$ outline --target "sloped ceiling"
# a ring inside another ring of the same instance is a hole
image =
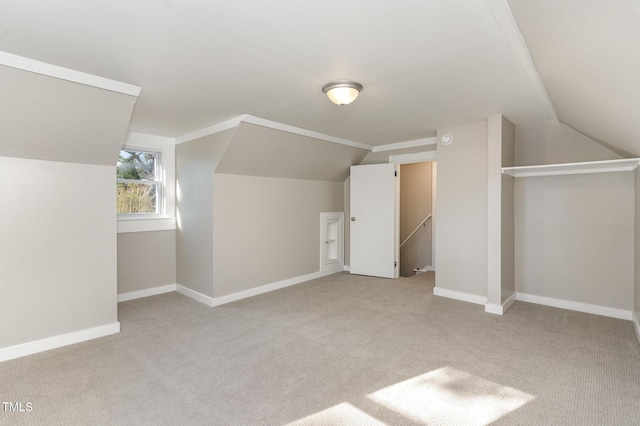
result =
[[[256,176],[342,182],[348,177],[350,165],[358,164],[368,154],[368,150],[325,141],[309,137],[252,124],[241,122],[215,171],[217,173]]]
[[[242,0],[187,0],[175,1],[135,0],[44,2],[40,0],[5,0],[0,3],[0,50],[142,87],[129,130],[176,138],[244,114],[374,146],[435,136],[437,129],[477,122],[500,112],[517,125],[557,119],[624,155],[640,155],[640,98],[638,41],[640,37],[640,3],[636,0],[583,1],[579,0],[437,0],[377,1],[373,2],[329,0],[319,2]],[[320,88],[330,80],[352,78],[365,86],[355,103],[342,108],[329,103]]]
[[[315,2],[244,0],[189,0],[173,1],[135,0],[44,2],[40,0],[5,0],[0,3],[0,50],[143,87],[130,127],[133,131],[176,137],[245,114],[367,144],[380,145],[434,136],[438,128],[477,122],[500,112],[516,123],[553,119],[486,0],[384,1],[373,2],[329,0]],[[350,106],[337,107],[320,90],[327,81],[346,78],[357,80],[365,86],[360,98]]]
[[[549,95],[556,109],[560,121],[605,145],[623,156],[640,156],[640,2],[635,0],[586,1],[582,0],[509,0],[512,10]]]
[[[6,66],[0,66],[0,156],[78,163],[107,165],[114,166],[117,160],[119,151],[123,143],[129,122],[135,103],[136,97]]]

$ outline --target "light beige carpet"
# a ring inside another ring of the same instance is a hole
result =
[[[174,293],[119,304],[122,333],[0,364],[0,400],[32,402],[31,412],[7,413],[0,408],[0,425],[30,424],[39,425],[460,425],[640,425],[640,347],[630,322],[518,302],[502,317],[484,313],[482,306],[432,296],[433,274],[395,280],[374,279],[342,273],[212,309]]]

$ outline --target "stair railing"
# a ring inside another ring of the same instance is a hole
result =
[[[405,239],[401,242],[400,247],[401,248],[416,234],[421,227],[425,225],[428,220],[432,218],[432,214],[428,214],[415,228]]]

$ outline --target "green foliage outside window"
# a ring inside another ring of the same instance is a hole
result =
[[[121,150],[116,170],[117,176],[117,214],[141,214],[139,213],[152,214],[157,213],[158,183],[156,178],[158,153],[129,150]]]

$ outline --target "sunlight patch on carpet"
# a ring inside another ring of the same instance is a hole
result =
[[[445,367],[390,386],[368,395],[371,400],[392,410],[418,424],[443,424],[487,425],[504,415],[521,407],[536,398],[534,396],[516,389],[498,384],[450,367]]]
[[[349,403],[344,402],[291,423],[287,424],[287,426],[322,425],[359,425],[384,426],[386,423],[381,422],[370,416]]]

